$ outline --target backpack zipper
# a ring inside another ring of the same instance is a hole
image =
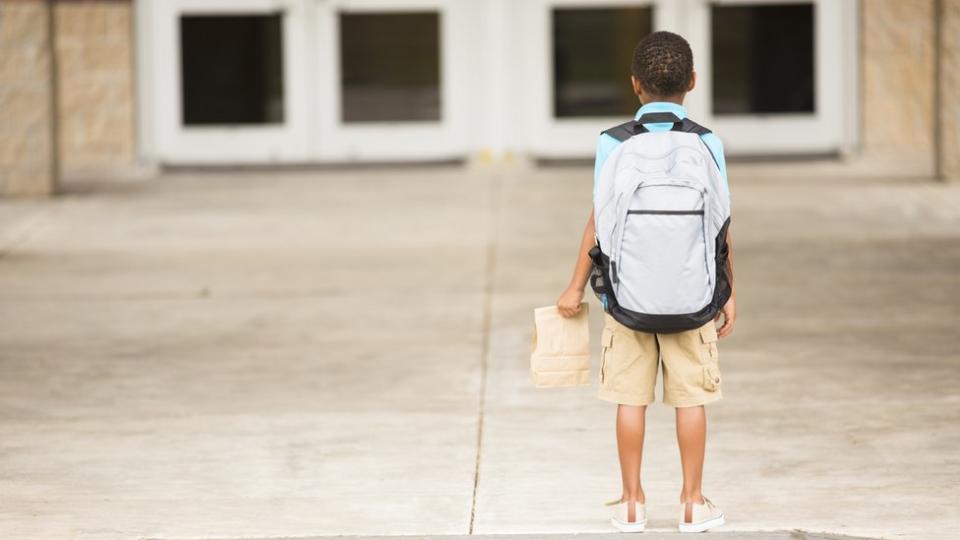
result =
[[[637,214],[662,215],[704,215],[704,209],[698,210],[628,210],[627,215]]]

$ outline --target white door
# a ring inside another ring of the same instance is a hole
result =
[[[303,161],[308,158],[307,82],[304,70],[297,68],[305,62],[304,0],[159,0],[138,3],[138,58],[142,64],[140,74],[141,121],[145,123],[142,133],[147,152],[163,163],[253,163]]]
[[[720,134],[728,155],[817,154],[844,151],[851,143],[855,121],[855,71],[856,16],[854,0],[529,0],[515,6],[525,39],[513,38],[525,44],[523,66],[544,66],[523,92],[526,151],[538,157],[591,156],[599,131],[631,118],[639,104],[629,86],[632,49],[640,38],[653,30],[670,30],[685,36],[693,49],[698,84],[685,102],[691,118]]]
[[[517,60],[512,67],[512,77],[523,82],[518,88],[518,94],[524,106],[520,109],[523,129],[524,151],[536,157],[553,158],[580,157],[592,154],[600,130],[623,122],[632,117],[639,104],[630,87],[630,68],[633,48],[641,37],[662,26],[662,22],[674,9],[669,1],[639,0],[525,0],[511,5],[518,22],[514,27],[513,42],[519,45]]]
[[[469,7],[466,2],[451,0],[331,0],[317,4],[313,67],[317,90],[313,113],[318,129],[314,151],[318,159],[340,161],[413,160],[459,158],[466,154],[464,129],[468,104],[463,102],[468,72],[463,61],[465,32],[461,30],[469,24]]]
[[[757,155],[839,153],[852,143],[851,127],[855,118],[855,58],[856,28],[855,3],[851,0],[720,0],[711,2],[688,2],[685,20],[699,75],[697,89],[688,96],[691,117],[721,135],[728,154]]]

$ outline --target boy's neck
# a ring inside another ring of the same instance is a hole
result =
[[[649,103],[662,102],[671,103],[682,106],[684,101],[685,95],[677,95],[679,96],[674,96],[652,97],[646,102],[641,101],[641,106]]]

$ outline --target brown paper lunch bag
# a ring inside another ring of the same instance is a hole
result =
[[[588,304],[582,303],[580,312],[573,318],[563,318],[555,306],[543,307],[534,310],[535,324],[530,362],[530,372],[531,380],[536,387],[559,387],[583,385],[589,384],[591,361],[589,338],[589,329]]]

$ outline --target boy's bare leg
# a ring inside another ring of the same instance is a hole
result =
[[[678,443],[680,451],[683,476],[683,489],[681,495],[681,503],[691,503],[704,504],[701,488],[705,450],[706,428],[706,415],[704,406],[676,408],[676,426]],[[687,512],[691,512],[691,507],[687,506]]]
[[[641,486],[640,476],[645,428],[645,416],[646,406],[640,406],[618,405],[616,430],[623,487],[622,501],[636,501],[640,503],[645,503],[645,496]],[[632,521],[635,517],[633,505],[628,505],[628,519]]]

